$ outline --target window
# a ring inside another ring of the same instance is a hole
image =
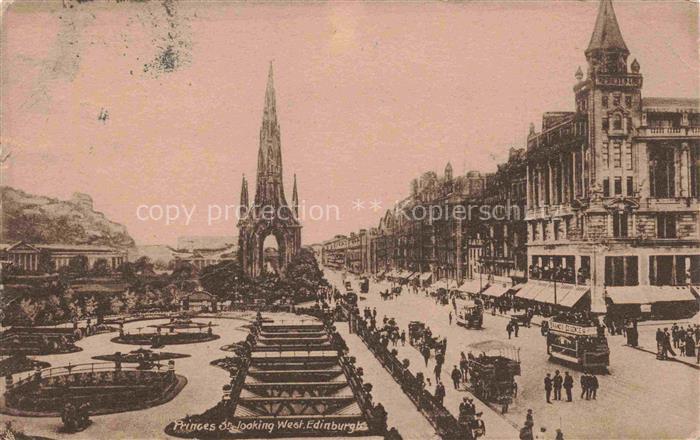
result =
[[[607,108],[608,106],[608,97],[609,96],[605,95],[603,96],[602,97],[602,107]]]
[[[621,101],[621,97],[620,94],[614,94],[613,97],[613,106],[619,106]]]
[[[542,237],[543,241],[547,241],[548,239],[548,221],[544,220],[546,221],[542,221]]]
[[[615,177],[614,180],[614,194],[617,195],[621,195],[622,193],[622,181],[621,177]]]
[[[608,118],[603,118],[602,121],[602,130],[607,132],[609,129],[609,123]]]
[[[693,145],[690,149],[690,155],[691,159],[690,164],[690,173],[691,189],[690,193],[692,197],[700,197],[700,145]]]
[[[616,168],[621,168],[621,146],[619,142],[615,142],[613,146],[613,167]]]
[[[628,237],[628,213],[619,211],[612,214],[613,224],[613,237],[618,238],[624,238]]]
[[[609,178],[604,178],[603,181],[603,196],[605,197],[609,197],[610,195],[610,185]]]
[[[631,286],[638,285],[638,257],[634,256],[628,257],[619,256],[621,257],[605,257],[605,282],[606,286]]]
[[[627,108],[631,108],[632,106],[632,96],[630,95],[626,95],[625,98],[625,105]]]
[[[560,228],[561,222],[558,220],[554,220],[553,224],[554,240],[557,241],[560,239]]]
[[[649,256],[649,280],[651,285],[686,285],[690,284],[695,285],[700,284],[700,255],[667,255],[663,256]]]
[[[659,213],[657,216],[657,238],[676,238],[676,218],[675,214],[663,213]]]
[[[602,147],[602,154],[603,164],[605,168],[609,168],[609,158],[610,160],[609,153],[609,143],[607,142],[603,142]]]
[[[619,114],[615,114],[613,117],[613,130],[622,130],[622,116]]]
[[[675,197],[675,175],[674,152],[673,148],[666,148],[662,146],[650,147],[649,161],[650,191],[652,197],[663,198],[668,198]]]
[[[626,192],[627,196],[634,196],[634,187],[633,178],[632,176],[628,176],[626,180]]]
[[[633,161],[632,144],[628,142],[626,143],[625,144],[625,161],[626,169],[628,170],[632,170],[633,168]]]

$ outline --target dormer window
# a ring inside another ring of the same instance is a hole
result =
[[[626,95],[625,98],[625,105],[627,108],[631,108],[632,106],[632,96],[630,95]]]
[[[603,96],[602,97],[602,107],[607,108],[608,106],[608,97],[609,96],[605,95]]]

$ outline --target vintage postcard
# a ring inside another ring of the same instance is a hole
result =
[[[470,1],[0,0],[0,440],[359,438],[397,440],[667,440],[700,438],[700,108],[699,3],[679,0]]]

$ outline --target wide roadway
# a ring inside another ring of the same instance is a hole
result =
[[[462,390],[454,390],[449,375],[453,365],[458,365],[460,352],[468,353],[470,344],[487,340],[505,340],[520,348],[522,375],[517,378],[519,393],[504,418],[516,428],[522,427],[528,407],[533,410],[536,430],[545,438],[554,438],[556,428],[562,429],[566,439],[630,439],[697,438],[697,431],[700,421],[698,395],[699,371],[681,363],[658,361],[648,353],[627,347],[622,336],[608,337],[611,353],[609,374],[598,376],[600,386],[597,399],[588,401],[580,399],[580,373],[570,367],[548,361],[545,341],[538,326],[520,329],[519,337],[509,340],[505,329],[507,322],[506,318],[485,313],[483,330],[469,330],[449,322],[448,314],[452,307],[436,304],[434,299],[421,293],[415,294],[404,288],[402,294],[393,300],[383,301],[378,292],[389,288],[391,284],[370,282],[370,293],[361,295],[360,310],[367,306],[377,309],[377,320],[380,325],[384,315],[395,318],[398,325],[408,333],[408,322],[415,320],[427,322],[435,335],[447,337],[447,354],[441,377],[447,391],[445,400],[447,408],[456,415],[462,396],[472,395]],[[560,401],[547,404],[542,383],[546,372],[554,373],[555,369],[572,374],[575,381],[573,402]],[[426,377],[434,378],[434,362],[432,358],[426,368],[417,350],[406,343],[405,348],[398,344],[400,359],[409,358],[412,372],[423,371]],[[325,269],[326,276],[342,291],[342,274]],[[349,277],[356,291],[359,286],[357,279]],[[490,433],[487,423],[487,438],[502,438]],[[430,391],[434,390],[434,379]]]

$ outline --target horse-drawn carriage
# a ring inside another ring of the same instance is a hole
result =
[[[514,377],[521,374],[519,354],[519,349],[503,342],[493,340],[480,342],[469,346],[470,352],[468,358],[468,372],[470,379],[470,387],[472,392],[481,399],[488,402],[495,402],[507,405],[511,402],[517,391],[517,385]],[[477,355],[473,355],[476,351]]]
[[[460,302],[456,313],[456,320],[458,325],[461,325],[467,328],[472,328],[481,329],[483,322],[483,302],[479,299],[473,300],[475,301]]]
[[[409,332],[409,343],[413,346],[419,348],[426,344],[428,348],[432,350],[439,347],[438,338],[433,335],[429,327],[426,326],[425,323],[418,321],[411,321],[408,326]]]

